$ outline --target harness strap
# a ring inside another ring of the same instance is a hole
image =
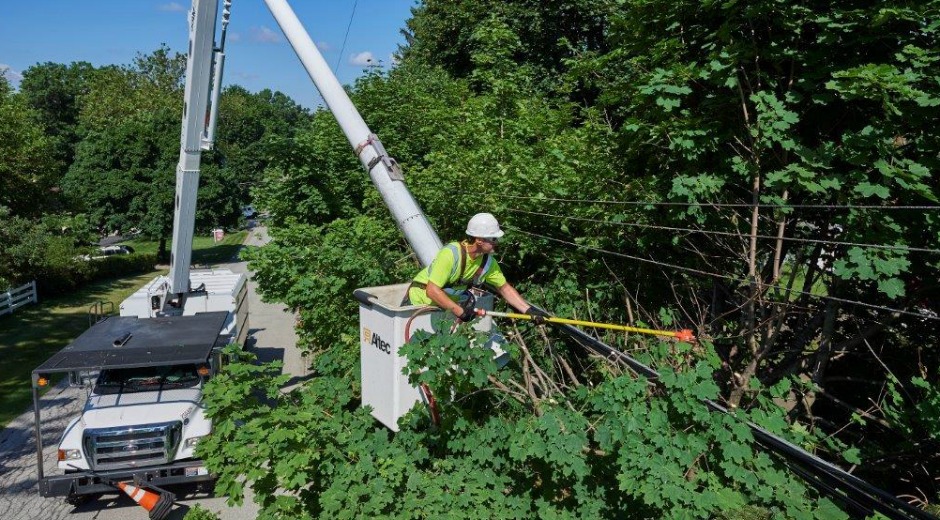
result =
[[[493,261],[491,255],[486,254],[480,266],[470,279],[464,279],[463,274],[467,260],[468,253],[462,243],[448,244],[446,247],[452,251],[456,260],[448,280],[454,279],[456,274],[456,280],[441,288],[448,292],[454,294],[458,293],[467,288],[472,287],[476,288],[483,285],[483,278],[490,268]],[[409,290],[414,286],[425,290],[428,284],[424,282],[412,281]],[[455,290],[455,287],[461,287],[461,290]],[[465,283],[468,287],[462,287]]]

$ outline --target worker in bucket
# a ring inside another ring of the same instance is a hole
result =
[[[519,293],[506,279],[493,255],[497,242],[504,234],[496,218],[491,213],[478,213],[469,220],[466,231],[467,238],[462,241],[449,243],[440,250],[431,264],[417,273],[408,290],[402,305],[435,305],[451,313],[463,322],[469,322],[478,316],[474,311],[475,298],[471,290],[485,285],[491,288],[516,310],[529,315],[536,324],[543,324],[547,314],[526,302]]]

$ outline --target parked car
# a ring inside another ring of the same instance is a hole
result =
[[[112,245],[112,246],[99,247],[99,256],[107,256],[128,254],[132,254],[134,251],[132,247],[125,245]]]
[[[95,252],[91,254],[82,255],[80,258],[83,260],[95,260],[109,257],[115,255],[125,255],[134,253],[134,249],[132,247],[125,245],[110,245],[108,246],[100,246]]]
[[[246,218],[254,218],[257,214],[257,213],[254,208],[250,205],[247,205],[242,208],[242,215]]]

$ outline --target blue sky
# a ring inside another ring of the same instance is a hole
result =
[[[191,4],[188,0],[56,0],[52,1],[34,0],[30,1],[5,1],[0,9],[0,67],[16,85],[22,71],[37,63],[87,61],[94,65],[130,64],[137,53],[150,53],[165,42],[174,51],[185,52],[188,34],[186,18]],[[394,52],[404,39],[400,32],[418,0],[289,0],[290,4],[342,83],[350,83],[362,73],[367,57],[389,66]],[[233,0],[231,21],[226,42],[224,85],[239,84],[252,91],[268,88],[286,93],[300,104],[312,108],[321,103],[315,88],[262,0]],[[344,52],[340,52],[354,6],[355,11]]]

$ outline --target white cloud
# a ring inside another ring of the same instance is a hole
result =
[[[377,64],[373,54],[369,51],[365,51],[350,56],[349,63],[353,65],[366,66]]]
[[[21,73],[15,70],[8,65],[0,62],[0,76],[6,77],[14,87],[18,87],[19,84],[23,77]]]
[[[185,12],[186,8],[182,5],[176,2],[169,2],[171,3],[161,4],[158,6],[158,10],[166,12]]]
[[[398,65],[400,62],[399,56],[395,53],[393,53],[389,55],[388,61],[393,67]]]
[[[226,38],[228,42],[238,42],[242,41],[242,37],[241,33],[231,32],[227,34]]]
[[[253,41],[263,43],[279,43],[283,41],[281,34],[265,26],[261,26],[260,28],[256,27],[251,28],[251,37]]]
[[[236,72],[235,76],[243,80],[250,81],[255,80],[260,78],[260,75],[256,73]]]
[[[332,47],[328,42],[324,41],[318,41],[317,43],[316,41],[316,46],[319,50],[324,52],[332,50]]]

